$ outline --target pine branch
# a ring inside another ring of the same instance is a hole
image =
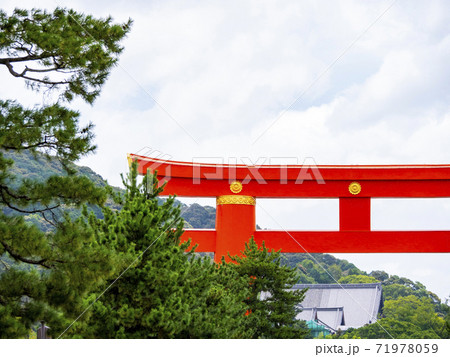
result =
[[[19,77],[28,80],[44,84],[51,85],[69,84],[71,82],[67,81],[53,81],[26,76],[25,74],[27,71],[26,69],[21,73],[16,72],[10,62],[12,62],[8,60],[3,63],[0,60],[0,64],[5,64],[11,74],[15,77]]]
[[[1,243],[4,248],[4,249],[10,256],[19,261],[30,264],[35,265],[37,265],[50,269],[52,268],[52,265],[49,265],[45,263],[49,260],[45,259],[35,260],[23,257],[20,255],[14,252],[8,244],[0,240],[0,245]]]
[[[49,55],[44,54],[40,54],[42,55],[29,55],[21,57],[14,57],[0,58],[0,64],[7,65],[9,64],[7,63],[22,62],[32,61],[41,60],[49,57],[47,56]]]
[[[44,209],[39,209],[27,210],[16,207],[11,204],[7,199],[5,195],[5,192],[11,197],[15,199],[20,199],[28,201],[32,201],[32,198],[22,195],[16,195],[12,193],[11,192],[6,186],[2,185],[0,187],[0,194],[2,199],[1,203],[5,205],[9,208],[18,212],[28,214],[47,212],[60,207],[60,203],[52,207],[45,206],[47,207]]]

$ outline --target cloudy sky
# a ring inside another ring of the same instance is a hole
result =
[[[450,163],[450,3],[446,1],[241,1],[71,1],[21,0],[22,8],[66,6],[97,16],[111,15],[118,21],[134,20],[132,31],[124,43],[125,51],[93,107],[78,101],[71,105],[81,111],[84,122],[93,121],[98,151],[79,162],[92,168],[114,185],[120,185],[119,174],[127,170],[126,152],[157,150],[176,160],[225,162],[240,161],[293,163],[311,156],[317,164],[407,164]],[[340,255],[368,272],[379,269],[423,282],[443,299],[450,294],[450,260],[448,254],[366,254],[362,255]],[[450,229],[450,199],[432,200],[373,200],[372,205],[372,229]],[[256,211],[259,226],[276,229],[338,229],[338,200],[290,200],[286,202],[261,200]],[[24,84],[10,77],[3,69],[0,73],[0,98],[15,98],[30,105],[42,102],[43,98],[24,90]],[[2,0],[2,8],[10,12],[19,2]],[[212,206],[215,200],[199,200]]]

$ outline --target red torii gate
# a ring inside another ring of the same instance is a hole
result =
[[[168,181],[162,195],[170,195],[200,197],[216,197],[216,230],[187,229],[183,235],[184,240],[191,238],[193,244],[198,244],[197,252],[214,252],[216,262],[223,256],[239,254],[244,248],[244,244],[253,235],[258,245],[264,241],[267,248],[289,253],[298,252],[321,253],[434,253],[450,252],[450,231],[371,231],[371,198],[427,198],[450,197],[450,165],[372,165],[368,166],[350,165],[322,165],[318,166],[282,165],[264,165],[258,166],[192,163],[157,159],[133,154],[128,154],[128,161],[137,160],[139,174],[157,171],[157,177],[161,182]],[[292,231],[256,230],[255,213],[256,198],[339,198],[339,231]]]

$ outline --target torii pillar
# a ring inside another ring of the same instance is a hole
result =
[[[233,255],[239,255],[246,243],[255,232],[256,228],[255,198],[250,196],[236,195],[224,195],[216,198],[216,242],[215,257],[216,261],[220,260],[223,255],[228,261],[228,254]]]

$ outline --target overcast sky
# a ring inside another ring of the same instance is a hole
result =
[[[233,158],[255,161],[262,157],[287,163],[311,157],[319,164],[407,164],[450,163],[450,3],[446,1],[203,1],[20,1],[22,8],[38,7],[52,9],[58,4],[98,16],[112,15],[116,21],[134,20],[133,28],[124,43],[125,51],[93,107],[76,100],[71,106],[81,111],[83,123],[92,121],[95,125],[97,152],[79,162],[92,168],[114,185],[120,185],[119,174],[127,170],[126,153],[148,148],[162,152],[176,160],[229,162]],[[361,254],[357,255],[340,255],[368,272],[379,269],[420,281],[442,298],[450,294],[450,260],[448,254]],[[338,229],[338,200],[291,200],[287,202],[261,200],[257,209],[257,222],[261,227],[277,229]],[[450,229],[450,199],[432,200],[375,200],[372,204],[372,229]],[[25,90],[22,82],[12,78],[3,69],[0,73],[0,98],[15,98],[30,105],[42,102],[42,98]],[[19,2],[2,0],[2,8],[10,12]],[[214,205],[214,200],[198,201]]]

